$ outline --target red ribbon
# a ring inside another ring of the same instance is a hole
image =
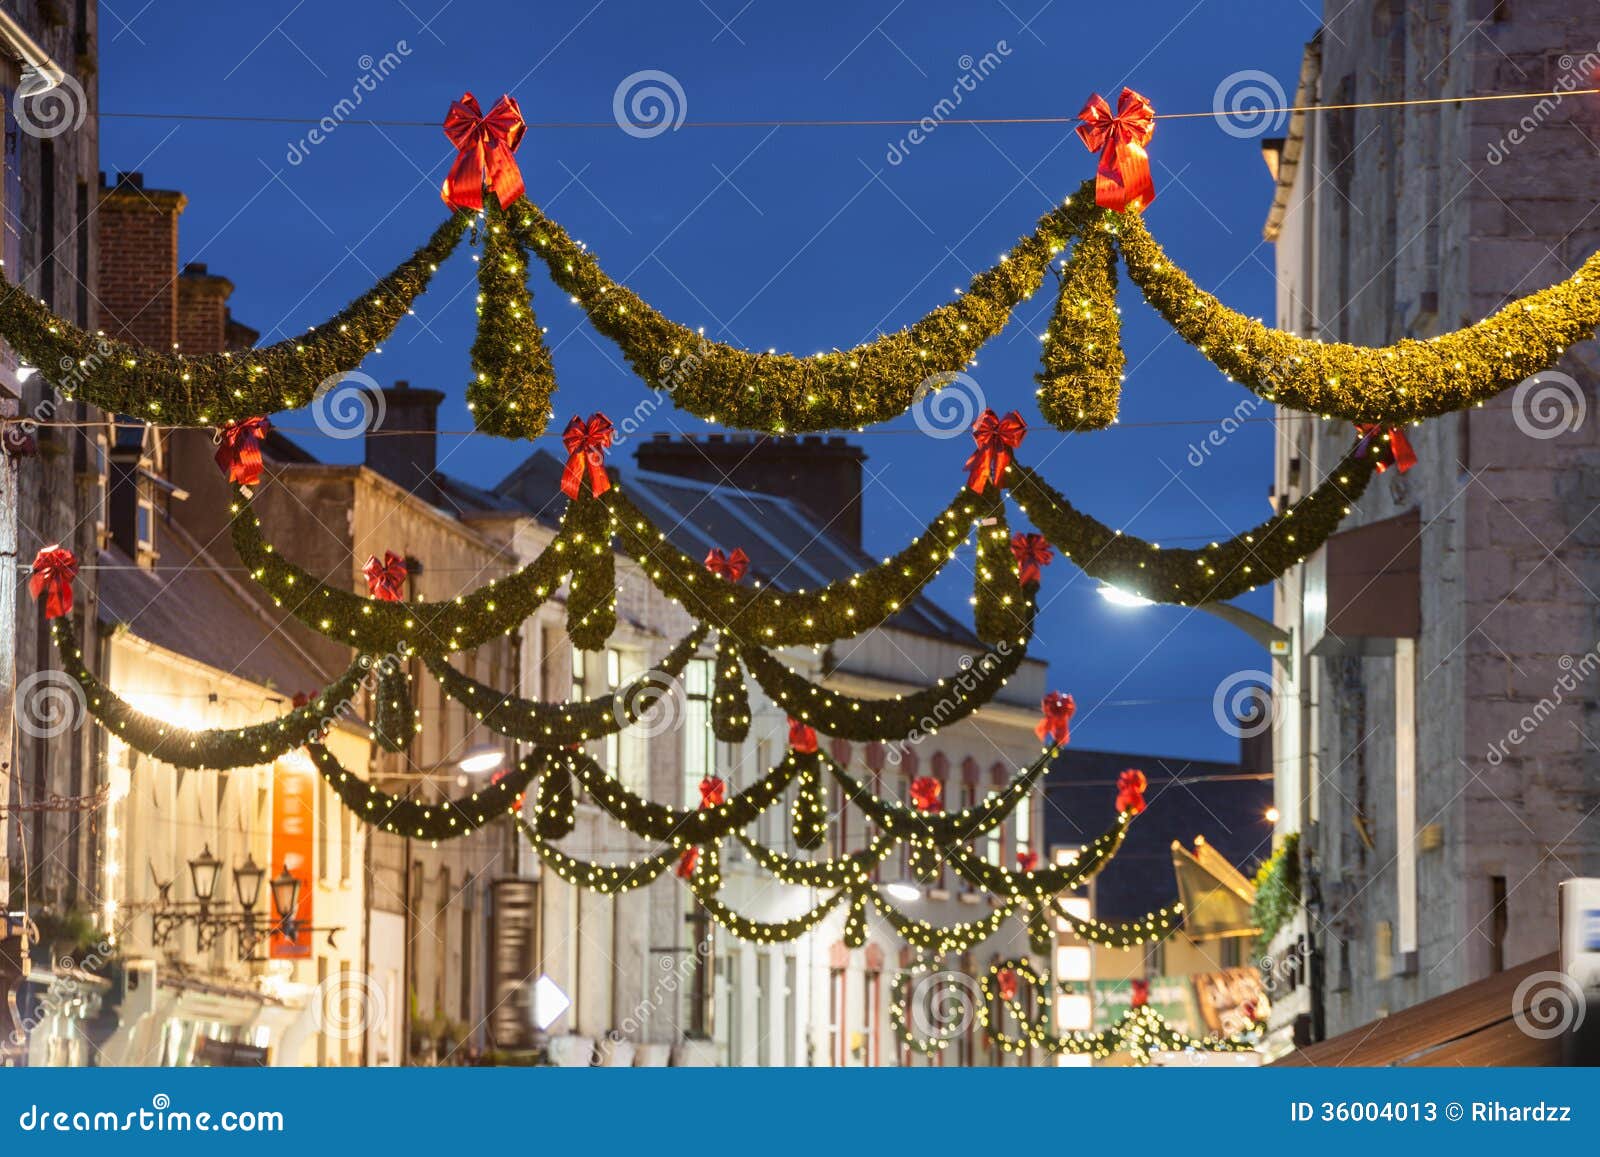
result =
[[[1087,147],[1100,153],[1096,182],[1096,201],[1099,206],[1118,211],[1139,210],[1152,203],[1156,195],[1145,146],[1149,143],[1155,129],[1153,108],[1147,98],[1125,87],[1119,99],[1117,114],[1113,116],[1106,100],[1098,94],[1092,95],[1079,115],[1080,124],[1076,131]]]
[[[1040,582],[1041,568],[1052,564],[1054,556],[1053,550],[1047,539],[1042,534],[1017,532],[1011,540],[1010,549],[1017,563],[1019,581],[1024,584]]]
[[[940,781],[930,776],[918,776],[910,783],[910,790],[913,804],[918,810],[928,812],[942,810],[942,785]]]
[[[1017,852],[1017,859],[1020,870],[1025,873],[1034,872],[1039,862],[1039,856],[1037,852],[1026,850]]]
[[[701,809],[721,806],[725,800],[726,785],[724,780],[715,776],[709,776],[702,779],[699,784],[700,804]]]
[[[733,583],[739,582],[747,572],[749,563],[748,556],[741,548],[736,548],[731,552],[725,552],[720,548],[714,548],[708,552],[704,562],[706,569],[715,576]]]
[[[29,583],[31,594],[35,600],[45,596],[45,615],[50,619],[64,617],[71,613],[73,605],[72,583],[78,572],[79,564],[74,553],[56,543],[39,550],[32,565]]]
[[[789,730],[789,745],[792,750],[798,753],[808,754],[817,752],[818,748],[817,734],[814,728],[790,716],[788,720]]]
[[[476,210],[483,208],[485,187],[492,189],[502,207],[508,206],[525,192],[524,181],[513,156],[526,131],[526,123],[515,99],[504,94],[484,116],[475,97],[469,91],[459,100],[452,103],[443,124],[446,135],[459,151],[441,190],[442,199],[453,208]]]
[[[1408,472],[1418,461],[1413,447],[1401,427],[1389,427],[1386,431],[1376,425],[1359,425],[1357,430],[1364,436],[1361,445],[1363,449],[1376,438],[1385,437],[1386,444],[1375,467],[1380,474],[1392,466],[1401,474]]]
[[[1047,738],[1053,746],[1065,745],[1070,742],[1070,722],[1075,712],[1075,701],[1072,695],[1058,692],[1050,692],[1041,701],[1042,720],[1035,727],[1036,734],[1041,741]]]
[[[1006,1001],[1014,1001],[1017,995],[1018,987],[1018,978],[1014,969],[1006,968],[1000,970],[997,975],[998,988],[1000,997]]]
[[[1147,979],[1134,979],[1130,981],[1131,993],[1131,1008],[1141,1008],[1148,1005],[1150,994],[1150,985]]]
[[[975,423],[972,431],[977,447],[964,465],[969,474],[968,487],[981,494],[990,480],[997,485],[1003,485],[1004,475],[1012,460],[1012,452],[1022,443],[1028,428],[1018,412],[1014,410],[1001,420],[992,409],[986,409]]]
[[[679,879],[689,879],[694,873],[698,864],[699,854],[699,847],[690,847],[683,852],[678,861],[675,872]]]
[[[408,571],[404,559],[387,550],[381,562],[376,555],[370,556],[363,568],[363,573],[367,581],[370,593],[380,601],[401,602],[404,598],[404,590]]]
[[[1120,774],[1117,785],[1116,810],[1120,813],[1132,811],[1136,815],[1142,813],[1146,807],[1144,793],[1148,785],[1147,778],[1141,770],[1129,769]]]
[[[230,483],[251,487],[259,483],[263,467],[262,442],[270,423],[266,417],[252,417],[241,422],[231,423],[220,429],[215,459]]]
[[[569,498],[578,498],[586,470],[592,495],[598,497],[611,487],[604,465],[604,451],[612,445],[613,425],[603,413],[595,412],[586,422],[574,415],[563,432],[563,441],[569,457],[562,474],[561,489]]]

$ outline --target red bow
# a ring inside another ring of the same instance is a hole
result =
[[[1018,988],[1018,979],[1015,970],[1010,968],[1000,969],[997,976],[999,994],[1004,1001],[1012,1001],[1016,999]]]
[[[1089,150],[1101,152],[1096,180],[1096,203],[1103,207],[1118,211],[1139,210],[1154,201],[1155,190],[1145,149],[1155,130],[1153,109],[1147,98],[1125,87],[1120,95],[1117,113],[1114,117],[1106,100],[1098,94],[1092,95],[1079,115],[1078,134]]]
[[[725,781],[719,777],[709,776],[702,779],[699,784],[700,804],[701,809],[721,806],[725,801]]]
[[[242,486],[253,487],[259,483],[263,467],[262,441],[270,423],[266,417],[254,417],[224,426],[219,432],[215,460],[230,482]]]
[[[1147,778],[1141,770],[1129,769],[1120,774],[1117,785],[1116,810],[1120,813],[1131,811],[1135,814],[1141,814],[1146,808],[1144,793],[1148,785]]]
[[[1022,443],[1028,428],[1017,411],[1012,411],[1003,420],[991,409],[986,409],[975,423],[972,431],[977,447],[964,464],[969,473],[968,486],[980,494],[991,479],[997,485],[1003,485],[1004,474],[1012,459],[1012,452]]]
[[[387,550],[381,562],[376,555],[370,556],[362,569],[371,594],[380,601],[393,602],[403,601],[405,584],[408,572],[404,559]]]
[[[689,879],[694,873],[698,864],[699,852],[698,847],[690,847],[681,854],[674,873],[681,879]]]
[[[1039,853],[1028,850],[1024,850],[1017,853],[1017,859],[1020,870],[1025,873],[1032,873],[1036,868],[1039,861]]]
[[[1144,979],[1134,979],[1130,981],[1131,991],[1131,1007],[1136,1008],[1144,1007],[1149,1003],[1150,989],[1149,981]]]
[[[704,562],[706,569],[715,576],[734,583],[739,582],[747,572],[749,563],[748,556],[741,548],[735,548],[731,553],[725,552],[720,548],[714,548],[708,552]]]
[[[1241,1011],[1250,1023],[1254,1023],[1260,1019],[1256,1002],[1253,1000],[1246,1000],[1241,1007]]]
[[[792,750],[798,753],[815,753],[818,749],[817,735],[814,728],[790,716],[788,720],[789,728],[789,745]]]
[[[910,790],[913,804],[918,810],[926,812],[941,810],[942,798],[942,785],[940,781],[930,776],[919,776],[910,783]]]
[[[1380,454],[1376,467],[1377,471],[1382,473],[1392,466],[1401,474],[1408,472],[1418,461],[1415,451],[1402,429],[1398,427],[1391,427],[1385,430],[1376,425],[1359,425],[1358,430],[1363,436],[1359,449],[1363,451],[1376,438],[1382,435],[1386,443]]]
[[[526,124],[516,100],[504,94],[485,116],[474,96],[470,92],[451,104],[443,125],[446,135],[459,151],[441,190],[442,199],[451,207],[474,210],[483,208],[483,191],[486,186],[492,189],[503,208],[524,194],[525,186],[521,173],[512,156],[525,134]]]
[[[1019,581],[1024,584],[1040,582],[1041,568],[1052,564],[1054,556],[1052,547],[1042,534],[1017,532],[1011,540],[1010,548],[1017,563]]]
[[[1058,692],[1049,692],[1041,702],[1042,719],[1035,727],[1036,735],[1042,740],[1048,739],[1053,746],[1066,745],[1070,740],[1069,724],[1075,712],[1075,701],[1072,695]]]
[[[586,422],[574,415],[563,432],[563,441],[569,457],[562,474],[561,489],[570,499],[579,497],[586,466],[592,495],[598,497],[611,487],[604,465],[604,451],[612,445],[613,424],[603,413],[595,412]]]
[[[29,587],[34,600],[45,595],[45,613],[47,618],[65,617],[71,613],[73,605],[72,581],[78,573],[79,565],[73,552],[55,543],[38,551],[32,565]]]

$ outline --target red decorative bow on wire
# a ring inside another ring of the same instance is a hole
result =
[[[699,784],[700,800],[700,808],[704,809],[721,806],[725,800],[726,783],[721,777],[709,776],[702,779]]]
[[[682,853],[675,869],[676,876],[681,879],[689,879],[695,872],[699,859],[699,848],[691,846]]]
[[[1116,810],[1120,813],[1132,811],[1136,815],[1142,813],[1146,807],[1144,793],[1148,785],[1147,779],[1143,772],[1135,769],[1128,769],[1120,774],[1117,785]]]
[[[708,553],[704,561],[705,568],[715,576],[733,583],[739,582],[747,572],[749,563],[748,556],[741,548],[736,548],[731,552],[725,552],[720,548],[713,548]]]
[[[1016,971],[1010,968],[1003,968],[997,974],[998,991],[1001,998],[1006,1001],[1014,1001],[1017,995],[1018,987],[1018,979]]]
[[[1015,409],[1001,420],[992,409],[986,409],[973,426],[972,432],[977,447],[965,463],[968,474],[968,487],[981,494],[990,480],[996,485],[1003,485],[1005,473],[1012,460],[1012,452],[1022,443],[1027,431],[1026,423]]]
[[[1125,87],[1119,99],[1117,114],[1113,116],[1106,100],[1098,94],[1092,95],[1079,115],[1080,124],[1076,131],[1087,147],[1100,153],[1096,182],[1096,203],[1103,207],[1118,211],[1139,210],[1153,202],[1156,194],[1145,149],[1155,130],[1153,109],[1147,98]]]
[[[241,422],[231,423],[221,428],[218,435],[218,448],[214,458],[230,483],[251,488],[259,483],[263,467],[262,442],[270,424],[266,417],[252,417]]]
[[[815,729],[808,725],[790,716],[788,720],[789,730],[789,746],[794,752],[807,754],[818,752],[818,741]]]
[[[1070,740],[1070,722],[1075,712],[1075,701],[1072,695],[1058,692],[1050,692],[1041,701],[1042,718],[1035,728],[1036,735],[1056,746],[1066,745]]]
[[[376,555],[370,556],[362,568],[371,595],[381,601],[392,602],[403,602],[408,569],[404,559],[387,550],[381,562]]]
[[[910,790],[913,804],[918,810],[926,812],[942,810],[942,783],[932,776],[918,776],[910,783]]]
[[[477,210],[483,207],[483,191],[486,186],[494,192],[503,208],[523,195],[526,186],[513,156],[526,131],[526,124],[516,100],[504,94],[484,116],[476,99],[469,91],[459,100],[452,103],[443,124],[446,135],[459,152],[442,186],[441,199],[454,208]]]
[[[1148,980],[1142,979],[1134,979],[1130,981],[1131,993],[1131,1008],[1141,1008],[1148,1005],[1150,994],[1150,985]]]
[[[1010,548],[1018,566],[1018,577],[1021,584],[1036,583],[1041,580],[1041,568],[1052,564],[1054,556],[1053,550],[1047,539],[1042,534],[1017,532],[1011,540]]]
[[[37,553],[31,569],[29,584],[30,591],[35,601],[44,595],[46,617],[52,619],[70,615],[73,605],[72,583],[78,572],[79,564],[74,553],[56,543],[42,549]]]
[[[575,415],[569,422],[563,433],[563,442],[569,457],[562,474],[561,489],[571,499],[579,496],[586,470],[589,479],[591,495],[597,497],[611,488],[604,464],[604,452],[612,445],[613,425],[603,413],[595,412],[586,422]]]
[[[1376,465],[1377,471],[1381,473],[1392,467],[1402,474],[1408,472],[1418,461],[1415,451],[1401,427],[1390,427],[1386,429],[1376,425],[1359,425],[1357,430],[1363,435],[1357,450],[1364,453],[1373,440],[1381,437],[1385,443]]]
[[[1025,873],[1031,873],[1037,868],[1039,861],[1039,853],[1029,850],[1024,850],[1017,853],[1017,859],[1020,870]]]
[[[1254,1000],[1247,1000],[1241,1006],[1241,1011],[1248,1021],[1253,1024],[1260,1019],[1257,1004]]]

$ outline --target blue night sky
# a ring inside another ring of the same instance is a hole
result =
[[[518,155],[532,197],[665,314],[736,345],[803,352],[849,346],[917,319],[990,263],[1093,170],[1093,158],[1065,125],[941,126],[892,165],[888,156],[904,127],[693,128],[693,121],[910,118],[926,116],[988,52],[1000,62],[963,97],[956,117],[1074,116],[1090,92],[1135,87],[1161,112],[1209,110],[1225,77],[1258,69],[1292,96],[1303,45],[1318,26],[1314,6],[1273,0],[1155,0],[1140,7],[1035,0],[595,2],[481,5],[433,0],[244,3],[101,3],[101,110],[323,118],[387,52],[401,60],[354,115],[434,124],[466,88],[487,105],[503,91],[518,97],[528,121],[605,122],[605,127],[531,129]],[[444,216],[437,190],[453,152],[438,128],[344,124],[292,165],[288,156],[310,126],[111,118],[102,122],[102,169],[144,171],[147,185],[186,191],[179,260],[204,262],[236,283],[233,312],[271,342],[328,317],[416,246]],[[1124,341],[1130,358],[1121,429],[1068,437],[1046,427],[1031,405],[1041,332],[1055,297],[1049,283],[981,353],[973,374],[996,410],[1020,409],[1033,427],[1022,455],[1083,509],[1159,543],[1193,547],[1267,517],[1272,426],[1250,422],[1197,467],[1189,450],[1248,395],[1228,383],[1124,288]],[[1094,593],[1097,584],[1060,561],[1047,572],[1038,653],[1052,664],[1052,684],[1077,696],[1076,745],[1230,760],[1238,746],[1212,719],[1212,692],[1233,672],[1267,668],[1267,655],[1232,627],[1180,608],[1114,609]],[[1248,314],[1272,316],[1272,250],[1260,237],[1272,190],[1255,135],[1231,135],[1209,119],[1161,122],[1151,148],[1158,199],[1147,216],[1153,231],[1201,284]],[[448,391],[443,428],[470,428],[462,398],[474,321],[475,270],[464,246],[367,372]],[[906,418],[859,434],[874,469],[892,465],[866,492],[868,542],[877,554],[895,548],[953,493],[970,440],[930,441]],[[646,394],[614,349],[536,269],[533,291],[561,379],[556,426],[576,410],[627,414]],[[690,125],[641,140],[610,123],[618,83],[639,70],[666,71],[682,86]],[[492,486],[527,450],[495,439],[451,437],[440,447],[445,471]],[[359,455],[359,444],[310,436],[300,413],[279,424],[315,453],[336,460]],[[709,431],[703,421],[662,406],[643,431]],[[960,611],[971,583],[955,574],[935,590]],[[1265,590],[1245,603],[1270,614]]]

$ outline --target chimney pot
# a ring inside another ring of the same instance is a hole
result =
[[[117,184],[141,190],[144,186],[143,172],[138,171],[118,171],[117,176]]]

